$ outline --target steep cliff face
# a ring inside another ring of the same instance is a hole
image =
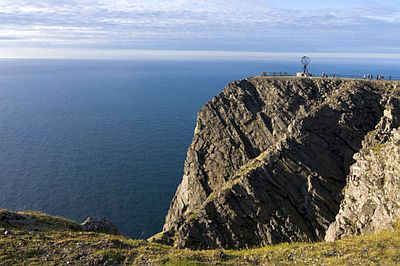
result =
[[[393,223],[400,218],[400,99],[392,96],[387,102],[383,117],[374,130],[368,134],[363,142],[362,149],[354,156],[356,163],[351,166],[347,184],[344,190],[344,199],[341,204],[339,213],[336,217],[335,221],[328,229],[325,239],[331,241],[347,236],[361,234],[367,232],[375,232],[382,229],[391,228]]]
[[[183,179],[171,204],[163,230],[162,241],[179,247],[200,248],[241,248],[283,242],[306,241],[323,239],[330,224],[335,220],[350,167],[354,162],[353,155],[361,149],[361,143],[365,136],[374,129],[383,116],[387,94],[396,89],[397,83],[330,79],[269,78],[257,77],[232,83],[219,95],[210,101],[199,113],[193,141],[188,151]]]

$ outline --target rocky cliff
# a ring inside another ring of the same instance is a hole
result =
[[[398,98],[390,98],[387,102],[383,116],[375,129],[368,134],[362,144],[361,150],[354,156],[356,163],[351,166],[349,175],[347,179],[347,184],[343,192],[344,198],[340,206],[340,210],[335,221],[328,229],[325,239],[331,241],[347,236],[362,234],[366,232],[375,232],[383,229],[392,228],[393,223],[400,217],[400,102]]]
[[[177,246],[197,249],[220,248],[241,248],[286,242],[323,240],[330,225],[329,234],[335,237],[354,231],[356,216],[348,229],[349,213],[363,208],[364,204],[360,197],[352,198],[345,193],[359,193],[365,188],[345,186],[357,177],[360,182],[369,181],[371,176],[380,179],[364,186],[375,191],[381,186],[387,187],[386,198],[369,205],[372,209],[385,206],[388,201],[398,204],[398,156],[385,154],[398,151],[398,135],[394,129],[398,120],[393,118],[398,111],[399,83],[379,81],[364,81],[333,79],[275,78],[258,77],[235,82],[228,85],[223,92],[205,105],[199,113],[193,140],[185,162],[183,179],[171,204],[159,241]],[[379,146],[383,157],[375,154],[373,160],[368,162],[375,172],[364,173],[370,151]],[[390,178],[380,181],[381,168],[390,173]],[[369,221],[379,221],[368,208]],[[363,197],[383,198],[377,194],[366,194],[361,192]],[[393,161],[382,166],[378,164],[387,161],[386,156],[393,156]],[[397,210],[386,214],[392,218],[399,215]],[[349,203],[355,200],[360,202],[356,206]],[[379,138],[374,142],[370,138]]]

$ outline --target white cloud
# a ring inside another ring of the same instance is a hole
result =
[[[201,1],[187,0],[172,0],[168,1],[154,0],[45,0],[41,1],[25,0],[0,0],[0,47],[18,47],[22,46],[60,48],[74,47],[141,49],[168,49],[283,50],[307,49],[322,50],[342,50],[361,49],[373,51],[375,46],[382,50],[392,50],[400,38],[400,30],[399,8],[382,4],[371,3],[360,6],[356,9],[340,8],[323,8],[291,9],[277,8],[276,1],[270,0],[250,0],[246,1],[232,0],[205,0]]]
[[[206,60],[215,59],[256,60],[281,59],[298,60],[304,53],[267,52],[231,51],[213,51],[191,50],[184,51],[180,50],[109,50],[93,49],[89,50],[81,49],[58,49],[36,48],[6,48],[0,50],[0,58],[29,58],[64,59],[68,58],[79,59],[94,59],[98,58],[107,59],[131,59],[135,58],[150,59],[171,59],[182,60],[191,59]],[[309,52],[304,54],[306,54],[314,59],[338,60],[339,59],[378,59],[383,60],[387,59],[400,60],[400,54],[394,53],[321,53]]]
[[[147,0],[145,1],[141,0],[137,1],[119,0],[115,1],[111,0],[97,0],[97,3],[100,7],[105,8],[111,11],[152,11],[161,11],[165,12],[176,11],[189,11],[205,13],[206,12],[229,12],[252,11],[270,7],[269,6],[269,0],[249,0],[245,1],[231,0],[204,0],[200,1],[194,0],[171,0],[167,1],[157,0]]]

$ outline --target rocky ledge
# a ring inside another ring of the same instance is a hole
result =
[[[399,163],[399,110],[400,82],[309,78],[277,78],[257,77],[234,82],[228,85],[223,92],[206,104],[199,113],[193,141],[188,150],[183,179],[171,204],[162,233],[151,240],[185,248],[200,249],[223,248],[245,248],[285,242],[328,240],[388,227],[399,215],[400,170]]]

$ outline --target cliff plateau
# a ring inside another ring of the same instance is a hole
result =
[[[203,107],[198,116],[194,137],[185,161],[183,178],[172,201],[162,233],[152,240],[184,248],[200,249],[223,248],[246,248],[284,242],[331,240],[347,235],[389,227],[393,221],[399,217],[399,180],[400,176],[399,157],[399,112],[400,82],[307,78],[278,78],[256,77],[230,83],[222,92]]]

